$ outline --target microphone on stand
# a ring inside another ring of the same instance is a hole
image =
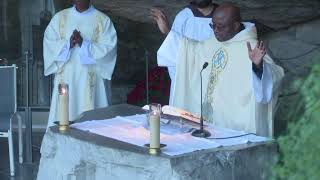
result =
[[[203,126],[203,122],[202,107],[203,102],[202,101],[202,72],[206,67],[207,69],[208,63],[209,62],[205,62],[203,65],[201,72],[200,70],[201,86],[201,93],[200,91],[201,97],[201,104],[200,125],[200,129],[193,131],[191,135],[197,137],[203,137],[203,138],[211,136],[210,132],[205,130],[204,130]]]

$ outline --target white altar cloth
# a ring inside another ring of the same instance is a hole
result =
[[[166,147],[162,149],[162,152],[170,156],[175,156],[196,151],[227,146],[239,145],[254,142],[263,142],[271,140],[268,138],[257,136],[253,134],[247,134],[244,132],[227,129],[213,126],[207,126],[206,129],[210,131],[212,135],[208,138],[198,138],[191,136],[190,131],[198,127],[188,124],[184,124],[175,122],[171,122],[167,124],[161,122],[161,129],[160,142],[167,145]],[[149,131],[146,122],[146,114],[139,114],[141,115],[136,115],[124,117],[118,116],[112,119],[87,121],[71,125],[71,127],[92,133],[111,138],[128,143],[143,147],[145,144],[149,143]],[[169,122],[165,119],[161,119],[162,122]],[[241,137],[234,137],[239,136]]]

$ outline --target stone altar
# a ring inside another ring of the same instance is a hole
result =
[[[176,156],[170,156],[163,153],[157,156],[149,155],[146,148],[141,147],[109,138],[72,128],[68,131],[64,133],[59,132],[58,127],[54,126],[49,129],[44,137],[41,149],[41,158],[37,180],[103,180],[110,179],[115,180],[119,179],[156,180],[193,180],[202,179],[206,180],[217,179],[243,179],[247,180],[252,179],[269,179],[271,175],[271,167],[275,164],[277,155],[277,147],[275,141],[270,141],[210,149],[197,151]],[[144,113],[141,108],[134,106],[122,104],[84,113],[77,121],[79,122],[94,119],[108,119],[119,115],[126,116]]]

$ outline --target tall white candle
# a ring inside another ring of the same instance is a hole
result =
[[[160,148],[160,114],[158,112],[154,111],[151,111],[149,115],[150,133],[150,148]]]
[[[59,97],[58,112],[59,124],[62,125],[69,125],[69,101],[68,90],[66,85],[61,85],[59,92]]]

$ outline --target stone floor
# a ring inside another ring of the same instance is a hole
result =
[[[19,164],[18,161],[18,152],[17,135],[18,134],[14,133],[14,141],[15,161],[15,165],[16,175],[13,177],[10,176],[9,159],[8,146],[8,142],[6,138],[0,138],[0,180],[36,180],[38,169],[39,162],[40,158],[40,148],[42,140],[44,133],[42,132],[35,132],[37,133],[33,133],[33,155],[34,160],[32,164],[28,163]]]

